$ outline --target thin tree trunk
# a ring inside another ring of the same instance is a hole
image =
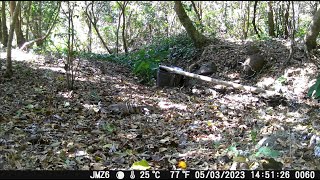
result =
[[[2,42],[2,34],[3,36],[2,29],[2,25],[0,28],[0,39]],[[0,26],[2,23],[2,21],[0,17]],[[1,67],[0,66],[0,68],[1,68]]]
[[[278,7],[277,8],[275,12],[276,12],[275,18],[276,22],[275,20],[276,26],[276,37],[278,37],[282,36],[282,33],[280,29],[281,25],[281,16],[282,18],[281,11],[281,5],[280,3],[282,2],[275,2],[278,4],[274,7]]]
[[[19,14],[19,10],[21,6],[21,1],[18,1],[17,5],[13,13],[11,21],[9,34],[8,38],[7,51],[6,68],[5,77],[11,77],[13,73],[12,68],[12,59],[11,55],[12,47],[12,43],[14,31],[15,23],[17,23],[17,19]]]
[[[89,40],[88,45],[88,52],[90,52],[91,54],[92,50],[92,26],[90,22],[86,23],[88,24],[88,42]]]
[[[1,22],[2,36],[1,43],[5,46],[3,47],[7,47],[8,41],[8,31],[6,23],[6,14],[5,10],[6,5],[5,1],[2,1],[1,14],[2,21]]]
[[[125,13],[125,9],[128,3],[128,1],[125,1],[122,5],[122,15],[123,19],[122,36],[124,49],[126,54],[128,53],[128,49],[126,40],[126,36],[125,32],[126,28],[126,24],[125,15],[126,17]]]
[[[203,2],[199,1],[198,4],[198,8],[200,19],[202,20],[203,11],[202,8],[201,3]]]
[[[182,5],[181,1],[174,1],[174,7],[175,11],[178,16],[181,23],[183,25],[187,32],[189,36],[192,40],[196,48],[201,48],[207,44],[208,40],[205,36],[198,32],[194,26],[193,26],[192,22],[188,16],[187,15]]]
[[[132,42],[131,44],[132,40],[132,37],[131,39],[132,35],[131,22],[131,21],[133,10],[131,10],[129,14],[126,27],[127,31],[127,36],[128,42],[127,40],[129,48],[131,45],[132,47]]]
[[[297,21],[295,29],[299,29],[297,28],[300,27],[300,12],[301,2],[298,2],[298,9],[297,7],[298,11],[296,14],[297,14]]]
[[[224,23],[225,29],[225,33],[228,33],[228,24],[227,23],[228,17],[227,8],[228,10],[227,5],[228,2],[226,1],[224,1],[224,16],[223,14],[224,18]]]
[[[120,25],[121,21],[122,11],[121,8],[119,12],[118,23],[116,33],[116,52],[118,55],[119,51],[119,35]]]
[[[42,26],[42,1],[39,1],[39,12],[38,25],[39,25],[38,28],[38,34],[40,38],[42,35],[42,28],[41,30]]]
[[[29,26],[30,22],[31,10],[32,1],[28,1],[27,13],[27,17],[25,18],[27,18],[26,31],[26,41],[30,40],[29,39]]]
[[[167,37],[169,37],[169,23],[168,16],[169,15],[165,14],[165,19],[166,23],[165,32]]]
[[[269,36],[274,37],[275,37],[274,22],[273,8],[272,1],[268,1],[269,12],[268,13],[268,18],[269,32]]]
[[[256,18],[256,13],[257,5],[258,1],[255,1],[254,6],[254,11],[252,23],[254,28],[255,33],[257,34],[258,38],[260,38],[260,35],[257,29],[255,20]]]
[[[85,19],[85,21],[88,27],[88,43],[87,48],[88,52],[90,52],[91,54],[92,50],[92,25],[88,17]],[[85,5],[87,6],[87,1],[85,1]]]
[[[289,18],[289,13],[290,5],[290,1],[287,2],[287,7],[285,11],[284,18],[283,17],[284,23],[283,21],[284,25],[283,23],[284,31],[284,37],[286,40],[289,36],[288,30],[287,26],[288,28]]]
[[[23,35],[23,33],[21,29],[19,17],[18,19],[18,16],[15,25],[15,31],[17,43],[17,46],[20,47],[25,43],[25,39]],[[11,15],[13,15],[16,7],[16,1],[10,1],[10,5]],[[19,14],[21,10],[21,5],[18,10],[19,11],[18,14]]]
[[[295,39],[294,41],[295,37],[295,18],[294,3],[295,2],[291,1],[292,7],[292,17],[291,24],[289,21],[288,27],[288,31],[290,34],[291,35],[290,40],[290,51],[289,56],[286,61],[286,63],[289,63],[291,59],[292,59],[295,52],[294,51]]]
[[[243,39],[246,39],[248,35],[249,24],[250,12],[250,1],[247,1],[247,5],[245,8],[245,1],[240,2],[242,3],[242,8],[241,8],[243,11],[243,15],[242,22],[243,20],[242,27],[242,31]]]
[[[194,2],[195,1],[191,1],[194,11],[196,12],[197,18],[199,22],[200,27],[200,31],[203,32],[203,28],[201,16]]]
[[[249,1],[248,0],[247,9],[247,22],[245,36],[246,34],[245,39],[246,39],[248,35],[249,29],[250,22],[249,24],[250,18],[250,6],[251,2]]]
[[[191,1],[192,5],[197,16],[198,21],[201,22],[201,18],[196,6],[194,2],[195,1]]]

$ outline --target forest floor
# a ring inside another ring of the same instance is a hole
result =
[[[139,84],[136,77],[125,67],[109,62],[81,60],[76,76],[75,90],[67,91],[64,65],[61,60],[15,51],[13,51],[14,76],[9,79],[3,77],[3,66],[0,77],[0,169],[55,169],[82,170],[93,169],[97,170],[130,169],[134,163],[146,159],[151,169],[217,169],[221,170],[234,169],[268,169],[268,161],[275,160],[275,169],[279,169],[277,164],[281,164],[280,169],[320,169],[319,154],[315,154],[314,147],[310,139],[316,137],[320,123],[319,103],[306,97],[311,81],[316,78],[316,67],[303,57],[303,53],[297,50],[289,65],[285,66],[284,63],[289,54],[285,41],[262,41],[258,43],[270,65],[254,78],[248,79],[243,78],[239,62],[243,62],[246,56],[244,50],[249,43],[239,42],[222,42],[208,46],[206,52],[200,57],[217,63],[218,72],[211,77],[223,80],[236,82],[242,84],[261,87],[279,92],[284,96],[271,99],[265,98],[260,95],[199,81],[194,87],[168,88],[151,87]],[[103,112],[108,106],[120,102],[129,102],[153,107],[149,113],[137,113],[126,115],[117,115]],[[190,64],[191,60],[182,60],[175,65]],[[185,168],[181,162],[187,163]]]

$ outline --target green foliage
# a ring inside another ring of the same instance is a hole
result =
[[[176,61],[182,59],[187,59],[195,55],[196,50],[192,43],[191,39],[185,34],[181,34],[176,36],[167,38],[168,37],[155,37],[153,41],[150,45],[142,47],[141,49],[127,54],[120,54],[116,55],[114,54],[110,55],[87,53],[80,53],[80,56],[90,60],[105,60],[115,62],[126,66],[130,68],[134,74],[138,77],[140,82],[144,84],[151,84],[155,80],[157,72],[158,67],[161,62],[170,61]],[[60,49],[61,51],[64,49]]]
[[[314,84],[310,87],[308,92],[307,95],[308,97],[312,97],[316,99],[318,99],[320,96],[320,77],[318,77],[315,83],[316,84]]]
[[[171,39],[172,48],[169,49],[169,60],[177,61],[180,60],[184,59],[188,59],[194,56],[196,52],[196,50],[190,38],[185,34],[181,34]]]
[[[191,42],[191,39],[187,38],[186,35],[181,34],[175,37],[167,38],[155,38],[152,44],[136,52],[129,54],[127,58],[130,59],[128,63],[133,69],[134,74],[140,78],[142,83],[148,83],[152,82],[152,80],[156,78],[156,74],[158,67],[160,63],[169,60],[177,60],[177,58],[190,58],[195,53],[195,49]]]
[[[238,149],[236,145],[232,145],[226,149],[227,154],[229,154],[229,156],[233,156],[233,161],[240,162],[244,162],[249,161],[254,162],[261,158],[261,159],[268,158],[277,158],[282,154],[277,150],[275,150],[269,147],[265,146],[260,147],[256,153],[256,150],[252,150],[248,151],[249,150],[244,150]]]
[[[102,130],[104,130],[106,132],[110,134],[116,131],[116,126],[112,124],[108,123],[104,123],[102,126]]]
[[[54,17],[56,12],[57,12],[56,10],[58,3],[55,1],[42,1],[40,2],[36,2],[32,3],[31,10],[31,16],[36,19],[41,17],[42,23],[43,23],[41,28],[45,29],[44,30],[44,32],[48,29],[53,20],[52,16],[53,17]]]
[[[254,144],[256,144],[257,135],[257,131],[255,130],[251,130],[250,135],[251,135],[251,139]]]
[[[295,36],[300,38],[304,38],[304,37],[308,31],[309,26],[311,22],[311,19],[308,19],[304,18],[306,19],[301,20],[303,19],[300,19],[300,23],[298,28],[297,28]]]
[[[133,164],[131,167],[131,169],[136,170],[146,170],[151,168],[147,161],[144,159],[143,160],[135,162]]]
[[[261,34],[260,35],[260,40],[266,41],[267,40],[271,40],[272,38],[265,32]]]
[[[280,76],[276,81],[280,83],[280,84],[284,84],[287,83],[287,78],[284,76]]]
[[[260,148],[259,148],[258,152],[254,155],[258,157],[259,157],[263,156],[261,157],[266,157],[277,158],[280,154],[280,152],[276,150],[274,150],[269,147],[264,146]]]

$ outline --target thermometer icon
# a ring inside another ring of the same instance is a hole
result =
[[[130,178],[132,179],[136,178],[135,177],[134,171],[131,171]]]

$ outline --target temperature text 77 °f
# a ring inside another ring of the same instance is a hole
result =
[[[187,179],[190,174],[190,171],[170,171],[171,176],[169,177],[172,179],[176,179],[183,178]]]

